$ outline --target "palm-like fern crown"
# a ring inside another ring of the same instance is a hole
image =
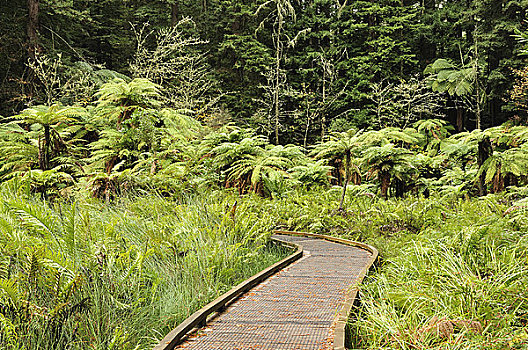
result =
[[[228,178],[232,180],[250,175],[250,181],[254,189],[265,178],[275,177],[279,176],[284,178],[290,176],[286,171],[295,165],[306,161],[306,157],[300,147],[292,145],[283,146],[279,145],[275,146],[268,145],[267,147],[258,149],[258,151],[252,154],[245,154],[242,159],[235,162],[228,172]]]
[[[161,87],[147,79],[141,78],[137,78],[127,83],[125,80],[118,78],[107,83],[103,84],[99,90],[95,95],[98,99],[97,103],[101,106],[139,106],[145,108],[150,108],[159,107],[161,104]]]
[[[287,146],[277,145],[273,146],[269,145],[266,149],[267,153],[272,156],[280,157],[288,159],[295,163],[299,163],[306,159],[306,155],[302,151],[301,147],[294,145],[285,145]]]
[[[26,109],[20,114],[13,117],[14,118],[28,124],[37,124],[43,126],[49,126],[61,123],[73,122],[79,118],[86,115],[87,113],[85,109],[80,107],[73,107],[71,106],[65,107],[58,104],[54,104],[50,106],[41,105]]]
[[[188,140],[196,136],[196,135],[202,128],[201,123],[192,117],[192,111],[184,110],[177,110],[164,108],[159,113],[164,125],[166,133],[170,136],[167,141],[171,143],[175,140],[183,141]]]
[[[68,156],[78,152],[81,148],[78,135],[82,128],[82,120],[87,114],[86,110],[80,107],[66,107],[59,104],[49,106],[41,105],[26,109],[21,113],[13,117],[13,121],[3,124],[0,128],[0,151],[6,157],[0,165],[0,172],[14,172],[30,170],[41,161],[43,154],[47,155],[48,163],[63,164],[70,162]],[[6,174],[10,177],[16,173]]]
[[[390,127],[379,130],[374,130],[362,133],[358,139],[359,144],[365,147],[376,146],[380,146],[391,143],[409,147],[422,143],[423,139],[423,135],[419,134],[415,129],[409,128],[403,129],[395,127]]]
[[[459,68],[451,62],[445,59],[438,59],[424,70],[424,74],[430,74],[430,85],[433,90],[441,93],[446,92],[452,96],[464,96],[472,93],[474,88],[473,82],[475,81],[477,72],[472,65],[470,66]]]
[[[488,137],[494,146],[496,151],[500,152],[508,149],[522,147],[528,140],[528,127],[522,126],[515,126],[513,127],[503,126],[489,128],[483,131],[477,130],[455,134],[441,141],[440,146],[440,151],[449,157],[457,159],[467,158],[469,159],[476,156],[479,142]]]
[[[102,85],[98,92],[94,95],[98,98],[97,103],[97,113],[93,114],[96,120],[102,120],[110,123],[117,121],[118,124],[130,117],[131,114],[138,109],[143,109],[156,108],[162,106],[161,97],[160,86],[146,79],[140,78],[136,78],[128,83],[123,80],[118,78]]]
[[[524,145],[521,147],[514,148],[501,152],[494,152],[482,165],[479,170],[478,175],[485,174],[485,183],[492,183],[497,176],[503,176],[509,174],[516,176],[524,175],[528,173],[528,145]]]
[[[286,175],[286,171],[293,163],[291,160],[285,157],[274,155],[270,152],[263,151],[255,155],[248,154],[242,159],[235,162],[228,172],[228,178],[232,180],[242,178],[250,173],[250,180],[252,185],[255,186],[261,181],[263,176],[268,175],[274,172],[280,172],[284,175]]]
[[[338,132],[330,134],[329,139],[326,141],[316,145],[311,153],[316,159],[341,158],[348,154],[348,155],[359,152],[363,144],[362,139],[363,135],[364,135],[362,130],[351,129],[345,132]]]
[[[432,138],[442,140],[449,136],[450,132],[455,129],[444,120],[436,119],[427,119],[418,121],[413,125],[416,129],[419,132],[425,136],[430,139]]]
[[[462,132],[451,136],[441,141],[440,145],[440,149],[442,153],[451,158],[458,159],[464,159],[462,158],[470,159],[477,155],[478,143],[485,137],[489,137],[489,134],[486,133],[479,130],[475,130],[471,132]]]
[[[528,140],[528,127],[524,126],[509,126],[508,124],[490,128],[482,131],[482,135],[488,136],[496,148],[497,147],[503,150],[514,147],[518,147],[527,142]]]
[[[0,154],[2,154],[0,165],[0,176],[3,175],[9,177],[13,176],[13,172],[25,171],[34,167],[38,162],[39,147],[38,142],[38,136],[36,132],[32,131],[28,132],[24,129],[16,122],[10,122],[5,124],[0,125]]]
[[[333,167],[325,165],[325,159],[321,159],[315,162],[307,162],[301,165],[298,165],[290,169],[289,171],[293,179],[295,179],[305,184],[324,184],[328,183],[329,177],[329,173]]]
[[[218,146],[223,143],[236,143],[241,141],[242,139],[254,137],[256,133],[250,129],[243,129],[229,124],[223,126],[217,130],[208,134],[204,138],[201,142],[199,148],[199,153],[201,157],[212,152],[212,150]]]
[[[215,157],[215,167],[220,168],[231,165],[239,159],[249,156],[247,155],[256,156],[265,153],[264,147],[268,142],[264,136],[258,136],[247,137],[238,142],[224,142],[212,149],[211,152]]]
[[[376,174],[380,172],[392,172],[395,170],[402,173],[402,170],[412,170],[414,168],[411,162],[413,153],[407,149],[395,146],[394,144],[389,143],[382,146],[373,146],[366,149],[362,152],[362,162],[370,174]]]

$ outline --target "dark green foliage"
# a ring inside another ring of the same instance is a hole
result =
[[[280,74],[284,74],[280,86],[280,142],[312,144],[322,139],[331,126],[343,125],[365,127],[379,119],[371,96],[373,83],[396,84],[420,74],[425,67],[439,58],[449,59],[463,67],[478,62],[479,108],[455,105],[455,101],[449,100],[443,107],[448,119],[461,130],[474,128],[475,114],[480,114],[484,127],[498,125],[516,113],[506,99],[514,79],[512,68],[520,69],[525,64],[516,54],[522,46],[513,35],[521,30],[527,6],[523,1],[460,0],[445,2],[434,0],[397,0],[337,2],[332,0],[290,1],[295,14],[281,28]],[[273,5],[260,8],[265,1],[217,0],[192,3],[175,0],[136,1],[76,1],[40,1],[38,36],[39,53],[53,57],[62,53],[62,65],[58,72],[62,84],[88,67],[100,67],[129,75],[129,65],[136,53],[136,33],[146,21],[155,30],[177,24],[179,20],[190,17],[194,23],[181,32],[204,42],[192,52],[211,68],[207,76],[222,92],[220,101],[224,109],[239,125],[248,124],[269,132],[262,117],[267,105],[266,89],[273,80],[269,75],[276,62],[274,32],[276,25]],[[34,76],[26,65],[28,56],[25,29],[26,8],[16,1],[7,1],[0,4],[2,43],[0,51],[1,114],[15,114],[31,103],[46,102],[41,87],[45,82]],[[145,42],[145,49],[155,48],[155,38],[152,34]],[[77,90],[76,99],[86,87],[68,86],[72,90]],[[459,91],[472,91],[474,86],[459,85]],[[178,83],[173,79],[168,84],[178,87]],[[88,99],[92,93],[82,92]],[[71,104],[72,98],[61,101]]]

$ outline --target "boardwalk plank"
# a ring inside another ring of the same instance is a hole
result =
[[[175,349],[198,350],[202,349],[213,350],[248,350],[252,349],[265,350],[317,350],[332,349],[334,320],[345,302],[350,287],[360,280],[372,257],[372,253],[360,248],[312,238],[282,235],[274,235],[278,239],[303,245],[306,256],[277,273],[236,300],[222,313],[209,322],[207,326],[192,335]]]

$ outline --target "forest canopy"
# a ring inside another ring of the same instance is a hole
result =
[[[495,126],[513,118],[519,122],[526,121],[524,42],[516,37],[524,31],[527,5],[525,1],[459,0],[383,0],[379,1],[297,0],[248,1],[242,0],[206,0],[191,2],[179,0],[132,1],[8,0],[0,3],[0,29],[2,45],[0,49],[0,115],[12,115],[31,105],[59,101],[65,104],[93,101],[93,92],[112,77],[147,78],[170,90],[170,106],[198,111],[201,118],[219,123],[231,121],[240,126],[251,126],[277,144],[312,144],[320,140],[329,130],[342,131],[352,127],[407,126],[416,120],[443,117],[460,131]]]

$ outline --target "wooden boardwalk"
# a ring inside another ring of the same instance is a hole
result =
[[[334,349],[334,330],[345,303],[370,265],[373,257],[373,253],[362,248],[332,242],[322,239],[284,235],[274,235],[278,239],[299,244],[304,248],[304,257],[277,273],[230,304],[226,310],[208,322],[206,326],[188,337],[182,344],[178,345],[176,349],[213,350],[311,350]]]

